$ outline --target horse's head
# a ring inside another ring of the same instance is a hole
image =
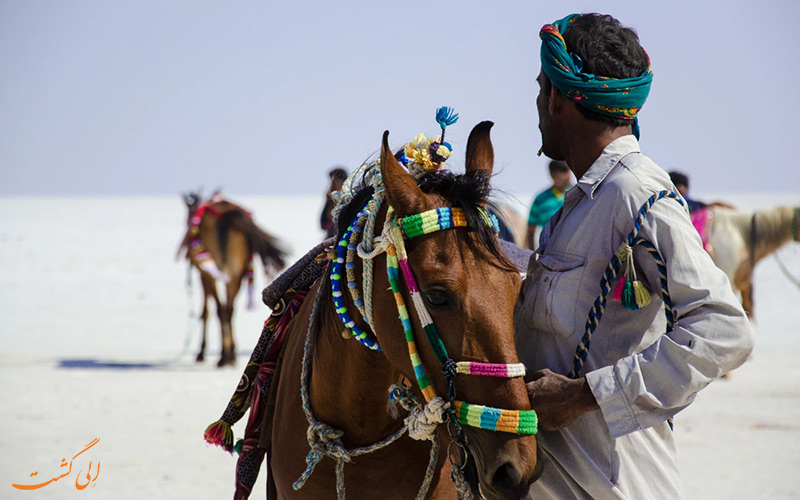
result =
[[[384,134],[380,166],[386,199],[399,219],[443,207],[452,207],[463,212],[467,225],[404,239],[408,268],[415,279],[417,291],[408,282],[399,288],[410,317],[420,361],[436,394],[448,400],[448,383],[443,371],[442,353],[426,337],[431,337],[428,323],[434,324],[447,355],[454,362],[473,362],[476,372],[464,373],[462,369],[467,363],[459,363],[459,374],[454,377],[455,399],[473,406],[469,412],[462,402],[459,411],[465,419],[469,416],[473,423],[459,426],[463,431],[462,444],[466,444],[468,458],[457,458],[458,447],[447,447],[457,462],[466,460],[465,476],[474,492],[486,498],[506,499],[523,497],[537,474],[537,444],[532,432],[488,430],[502,427],[491,412],[484,413],[485,428],[473,428],[477,405],[510,410],[500,420],[521,418],[515,410],[530,411],[530,404],[522,377],[479,376],[495,369],[520,368],[514,342],[512,317],[521,277],[500,251],[484,208],[493,166],[493,152],[490,136],[491,122],[482,122],[473,129],[468,140],[465,174],[457,176],[448,172],[429,173],[416,181],[391,153],[388,144],[388,132]],[[397,333],[399,321],[396,314],[376,314],[374,320],[377,339],[389,359],[412,381],[418,380],[419,370],[410,359],[407,340]],[[457,425],[440,426],[440,437],[449,443],[448,430],[455,434]],[[378,300],[393,300],[388,294],[376,294],[374,300],[378,311]],[[419,310],[420,299],[428,313]],[[381,309],[394,306],[384,301]]]

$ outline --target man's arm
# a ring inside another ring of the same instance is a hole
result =
[[[585,413],[600,407],[612,436],[616,437],[663,422],[690,404],[699,390],[718,377],[742,364],[751,352],[753,344],[751,327],[724,274],[716,267],[702,248],[699,237],[680,206],[670,200],[663,200],[653,207],[641,234],[655,245],[666,263],[669,289],[677,321],[673,330],[666,333],[643,351],[623,358],[613,364],[588,373],[580,379],[571,379],[544,369],[529,375],[527,386],[532,408],[537,412],[542,430],[555,430],[568,425]],[[648,277],[649,283],[660,283],[657,275]]]
[[[716,378],[744,363],[753,348],[752,329],[746,316],[732,291],[727,278],[713,263],[702,247],[702,243],[682,207],[671,200],[662,200],[653,206],[642,228],[641,235],[655,246],[666,265],[668,285],[676,320],[674,328],[660,336],[654,343],[640,352],[624,357],[612,365],[587,373],[586,380],[603,414],[612,436],[617,437],[658,424],[670,418],[691,403],[698,392]],[[652,289],[659,286],[659,276],[655,266],[640,266],[644,259],[653,259],[649,254],[637,253],[636,264],[638,269],[653,269],[646,275]]]

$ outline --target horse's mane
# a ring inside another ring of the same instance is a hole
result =
[[[463,209],[470,230],[474,231],[478,243],[494,258],[497,265],[506,270],[517,270],[500,249],[493,229],[485,223],[482,209],[494,206],[491,202],[487,201],[490,190],[489,182],[490,172],[481,170],[465,174],[457,175],[448,170],[440,170],[436,172],[425,173],[418,181],[418,185],[424,193],[438,195],[445,199],[450,206]],[[359,212],[367,203],[375,190],[372,186],[365,186],[362,182],[349,203],[343,207],[339,215],[337,227],[337,240],[341,236]]]

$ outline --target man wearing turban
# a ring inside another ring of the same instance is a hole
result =
[[[579,183],[565,194],[564,205],[543,230],[540,245],[532,258],[515,313],[515,337],[521,361],[527,366],[530,401],[539,418],[542,476],[530,488],[530,499],[678,499],[683,497],[672,430],[672,417],[691,403],[698,391],[717,378],[744,363],[752,349],[752,330],[726,279],[709,258],[667,173],[640,152],[638,115],[648,95],[653,77],[649,59],[635,32],[608,15],[571,15],[541,28],[541,68],[537,101],[543,152],[552,159],[566,161]]]

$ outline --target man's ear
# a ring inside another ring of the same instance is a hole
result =
[[[566,100],[561,92],[555,85],[550,85],[549,108],[548,110],[551,116],[555,116],[559,112],[561,111],[563,107],[566,102]]]

